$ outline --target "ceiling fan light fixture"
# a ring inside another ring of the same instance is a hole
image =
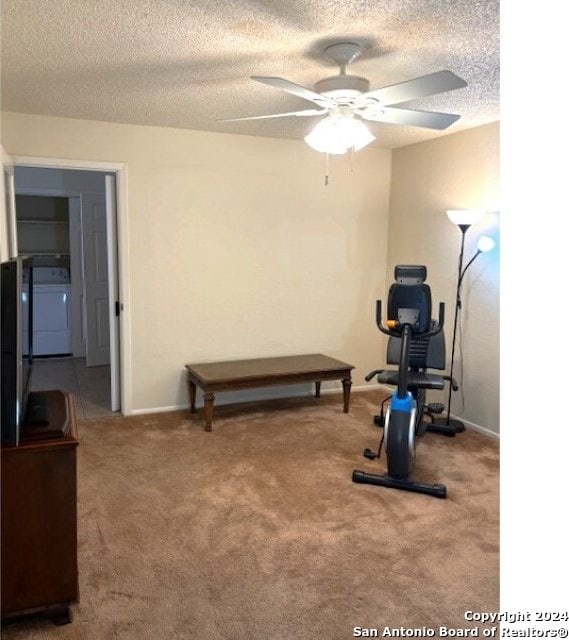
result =
[[[364,123],[350,115],[332,113],[327,117],[321,120],[316,126],[304,139],[309,146],[317,151],[330,154],[344,154],[351,149],[358,151],[376,139],[367,128]]]

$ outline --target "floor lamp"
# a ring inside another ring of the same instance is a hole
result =
[[[453,378],[456,338],[459,314],[462,306],[461,295],[461,288],[466,271],[480,254],[491,250],[495,245],[494,241],[488,236],[482,236],[477,243],[477,251],[463,269],[463,264],[465,237],[469,228],[481,220],[486,212],[477,210],[448,210],[447,214],[450,220],[459,227],[461,234],[461,241],[455,302],[455,309],[452,339],[450,378],[446,417],[433,419],[433,425],[440,427],[441,431],[452,435],[466,430],[462,421],[450,417],[453,386]]]

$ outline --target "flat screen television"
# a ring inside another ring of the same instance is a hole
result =
[[[30,391],[33,359],[32,341],[33,335],[32,258],[17,257],[1,264],[0,299],[0,333],[1,367],[0,371],[1,385],[1,438],[3,442],[13,445],[18,445],[20,440],[20,432]]]

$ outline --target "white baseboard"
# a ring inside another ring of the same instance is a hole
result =
[[[216,396],[215,405],[218,406],[275,399],[280,399],[298,397],[305,397],[314,396],[314,388],[313,384],[308,385],[303,384],[301,385],[288,385],[281,387],[262,388],[230,392],[223,392]],[[136,409],[131,410],[130,415],[139,415],[168,412],[189,409],[189,403],[184,404],[160,407]],[[321,395],[341,394],[343,391],[341,387],[337,388],[326,388],[323,383],[321,390]],[[198,409],[203,408],[203,396],[199,388],[196,405]],[[362,391],[367,391],[371,390],[369,386],[360,386],[351,388],[351,392]]]
[[[216,397],[216,406],[224,405],[285,398],[314,396],[314,389],[312,385],[292,385],[282,387],[276,387],[253,390],[246,390],[234,392],[224,392]],[[137,409],[131,411],[130,415],[140,415],[185,410],[189,409],[189,404],[184,404],[160,407]],[[451,417],[460,420],[468,428],[498,440],[499,434],[487,428],[467,420],[459,416],[451,415]],[[351,388],[351,392],[365,392],[377,391],[378,386],[363,385]],[[342,394],[342,388],[326,388],[321,389],[321,395]],[[198,397],[197,408],[203,408],[203,397],[198,389]],[[393,388],[383,385],[379,385],[384,391],[391,392]]]
[[[141,415],[159,413],[163,413],[182,410],[189,409],[189,405],[171,405],[173,406],[168,406],[149,408],[136,409],[132,409],[129,415]]]
[[[468,428],[498,440],[500,439],[500,434],[485,427],[480,426],[465,419],[463,417],[451,415],[451,417],[455,418],[463,423]]]

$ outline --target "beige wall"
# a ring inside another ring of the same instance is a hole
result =
[[[391,282],[394,265],[401,263],[426,264],[435,306],[440,301],[446,301],[446,322],[447,356],[449,362],[461,232],[446,216],[446,209],[480,208],[489,211],[499,211],[499,124],[491,124],[394,150],[393,155],[387,270],[387,280]],[[499,431],[499,244],[492,253],[480,255],[468,270],[463,287],[462,341],[458,333],[454,376],[460,378],[463,368],[462,391],[453,395],[453,413],[458,414],[467,421],[494,431]],[[487,214],[481,222],[469,229],[466,236],[465,263],[476,252],[476,243],[480,235],[490,235],[498,242],[498,214]],[[437,398],[432,394],[433,399],[446,400],[446,393]]]
[[[447,340],[449,358],[460,232],[445,216],[446,208],[498,209],[499,167],[499,125],[495,123],[393,151],[366,149],[353,158],[332,158],[330,185],[324,187],[324,158],[302,142],[4,113],[2,117],[3,146],[10,154],[127,163],[130,267],[132,354],[132,408],[138,410],[186,405],[182,368],[185,362],[316,352],[323,352],[355,364],[355,386],[363,385],[363,376],[384,361],[384,341],[373,324],[374,299],[385,296],[396,263],[426,263],[434,302],[447,301]],[[465,282],[462,341],[464,404],[461,392],[454,396],[454,411],[471,423],[499,431],[499,267],[497,250],[476,259]],[[478,237],[485,231],[497,239],[497,215],[489,215],[467,233],[466,259],[473,255]],[[458,352],[455,373],[461,374],[461,356]]]
[[[371,319],[375,297],[385,286],[391,152],[369,148],[350,158],[332,159],[330,185],[324,187],[324,157],[308,148],[304,142],[4,113],[2,143],[9,154],[126,163],[128,168],[128,239],[130,256],[130,320],[132,335],[132,408],[138,410],[186,405],[183,363],[303,353],[323,352],[355,364],[355,386],[363,384],[363,376],[377,365],[381,342]]]

